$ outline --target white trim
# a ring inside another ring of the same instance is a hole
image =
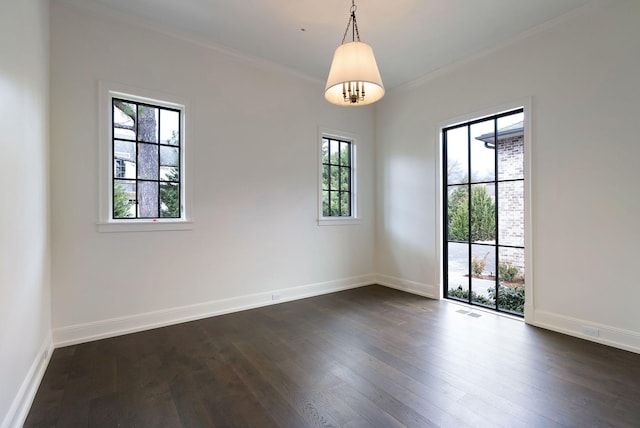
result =
[[[15,428],[22,427],[25,421],[38,389],[43,378],[54,348],[51,333],[44,340],[31,365],[7,413],[0,424],[0,428]]]
[[[539,310],[534,312],[533,320],[527,322],[535,326],[609,346],[640,354],[640,333],[606,325],[596,323],[545,311]],[[598,330],[598,337],[588,335],[583,332],[585,328],[594,328]]]
[[[532,126],[533,98],[529,97],[518,102],[523,106],[524,112],[523,133],[524,143],[524,171],[525,177],[524,190],[525,194],[524,196],[525,250],[525,299],[524,314],[525,322],[530,324],[533,320],[535,311],[534,302],[534,276],[533,249],[534,245],[533,238],[533,207],[532,203],[533,197],[533,184],[534,180],[532,176],[533,154],[532,146],[533,142],[532,137]]]
[[[443,207],[442,180],[443,168],[442,164],[443,154],[443,136],[442,129],[447,125],[437,124],[436,129],[437,134],[434,140],[437,142],[434,149],[436,162],[434,170],[435,177],[434,180],[436,186],[435,193],[434,207],[436,207],[435,224],[435,244],[433,249],[436,259],[435,269],[437,290],[435,299],[444,299],[444,286],[443,281],[444,263],[442,251],[443,243],[444,242],[442,217]]]
[[[387,287],[433,299],[439,299],[438,290],[438,286],[404,279],[382,274],[376,274],[377,284]]]
[[[358,179],[357,156],[359,135],[338,130],[322,127],[318,127],[318,159],[317,163],[318,171],[318,182],[317,186],[318,192],[318,226],[356,225],[360,224],[358,197]],[[331,138],[350,141],[351,145],[351,200],[352,216],[348,217],[324,217],[322,210],[322,140],[325,138]]]
[[[592,12],[617,0],[592,0],[590,2],[570,11],[541,23],[512,37],[502,41],[495,45],[490,46],[470,55],[461,58],[430,71],[425,74],[410,81],[399,85],[387,90],[387,94],[391,96],[401,96],[403,92],[410,91],[427,83],[439,77],[447,75],[471,64],[479,59],[483,58],[507,48],[511,47],[554,28],[559,27],[579,17]]]
[[[191,32],[168,28],[167,26],[150,19],[138,15],[134,16],[117,10],[112,7],[103,5],[98,2],[88,2],[84,0],[58,0],[59,3],[85,14],[97,18],[104,18],[139,29],[140,28],[152,32],[227,56],[263,70],[281,73],[313,83],[325,85],[326,78],[315,77],[288,66],[251,54],[225,46]]]
[[[189,103],[181,97],[153,90],[135,87],[118,83],[101,80],[98,83],[99,99],[98,138],[99,145],[98,174],[98,193],[99,207],[97,228],[99,232],[126,232],[149,231],[178,230],[191,230],[193,221],[191,214],[191,148],[193,144],[187,145],[186,141],[190,135]],[[113,168],[111,164],[112,152],[111,99],[116,96],[140,102],[148,102],[159,106],[177,109],[181,112],[181,158],[180,170],[182,187],[181,198],[183,217],[179,219],[127,220],[115,220],[111,218],[112,204],[112,188]]]
[[[532,304],[526,303],[525,308],[525,317],[524,322],[533,326],[550,330],[567,335],[640,354],[640,333],[562,315],[540,310],[534,311]],[[376,284],[402,291],[438,300],[438,291],[441,287],[381,274],[376,274]],[[507,313],[498,312],[478,306],[471,306],[451,300],[445,302],[466,307],[470,310],[477,310],[519,321],[523,319]],[[598,336],[596,337],[585,334],[585,329],[598,329]]]
[[[525,212],[524,216],[525,226],[525,266],[526,272],[524,317],[526,322],[531,324],[534,312],[534,285],[532,254],[533,254],[532,209],[533,184],[532,173],[532,106],[533,100],[531,96],[517,100],[486,108],[442,121],[437,124],[436,129],[437,134],[435,139],[438,143],[436,149],[436,180],[435,205],[438,209],[436,220],[436,244],[435,253],[438,258],[437,271],[437,284],[439,285],[438,298],[443,298],[443,278],[444,262],[441,247],[443,243],[442,224],[443,201],[442,184],[441,178],[443,170],[442,159],[442,129],[451,126],[487,116],[491,116],[523,107],[524,117],[523,127],[524,131],[524,170]]]
[[[361,223],[360,219],[352,217],[338,217],[336,218],[324,217],[318,220],[318,225],[323,226],[329,226],[352,225],[357,225]]]
[[[438,286],[381,274],[370,274],[289,288],[184,306],[134,315],[63,327],[53,329],[53,342],[56,348],[97,340],[210,317],[260,307],[376,284],[432,299],[438,300]],[[531,312],[533,320],[525,320],[531,325],[633,352],[640,353],[640,334],[635,332],[542,311]],[[38,356],[46,355],[46,358],[37,356],[8,414],[13,415],[19,406],[21,417],[25,417],[47,366],[52,351],[51,336],[44,343]],[[588,336],[582,333],[583,326],[599,329],[599,337]],[[20,425],[10,425],[8,415],[0,428],[6,428]],[[19,420],[15,415],[11,421],[15,422]]]
[[[480,118],[496,115],[520,108],[524,108],[525,118],[525,125],[526,127],[527,115],[527,110],[530,113],[532,101],[532,97],[528,96],[508,102],[503,103],[496,105],[487,106],[475,111],[462,114],[448,119],[442,120],[438,122],[436,131],[439,135],[444,128],[471,121]]]
[[[120,232],[142,232],[165,231],[170,231],[193,230],[193,222],[187,221],[167,221],[154,223],[149,221],[143,221],[137,222],[133,220],[128,222],[118,222],[98,223],[97,228],[99,232],[105,232],[109,233]]]
[[[353,277],[253,294],[166,309],[128,316],[56,328],[53,329],[53,339],[56,347],[72,345],[131,333],[210,317],[305,298],[375,284],[375,275],[363,275]]]

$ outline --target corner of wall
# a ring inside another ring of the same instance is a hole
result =
[[[387,287],[414,294],[433,299],[439,299],[438,287],[433,285],[399,278],[382,274],[376,274],[376,283]]]
[[[24,423],[50,360],[54,348],[51,333],[44,340],[29,369],[4,419],[0,425],[0,428],[16,428],[21,427]]]

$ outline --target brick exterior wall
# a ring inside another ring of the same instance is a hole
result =
[[[499,227],[498,234],[499,244],[504,245],[524,246],[524,181],[498,182],[498,209]],[[524,179],[524,140],[522,135],[498,140],[498,180]],[[524,249],[499,247],[499,259],[501,263],[510,262],[519,269],[519,276],[524,277],[525,272],[524,257]]]

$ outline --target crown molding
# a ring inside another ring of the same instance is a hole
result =
[[[591,2],[537,25],[506,40],[496,45],[491,46],[444,66],[437,68],[426,74],[413,80],[394,87],[386,91],[390,95],[397,93],[401,93],[412,90],[440,77],[472,63],[478,60],[537,36],[561,25],[592,13],[596,10],[604,8],[622,0],[592,0]]]
[[[324,81],[294,69],[266,59],[246,54],[237,50],[215,43],[205,38],[197,36],[192,33],[169,29],[157,23],[145,18],[131,16],[97,3],[83,0],[52,0],[52,3],[56,3],[95,17],[109,19],[116,22],[159,34],[224,55],[234,58],[244,63],[258,68],[287,74],[311,83],[324,85]]]

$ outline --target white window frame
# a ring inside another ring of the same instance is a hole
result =
[[[320,127],[318,134],[318,187],[318,226],[356,225],[360,223],[358,206],[357,167],[357,159],[358,135],[347,132]],[[347,141],[351,143],[351,216],[323,216],[322,201],[322,175],[323,171],[322,156],[322,143],[324,138],[329,138]]]
[[[99,139],[99,190],[98,194],[99,206],[99,220],[97,225],[99,232],[131,232],[188,230],[192,229],[191,205],[190,176],[190,151],[186,148],[188,103],[176,96],[159,92],[106,81],[99,81],[98,87],[99,91]],[[114,169],[113,165],[112,122],[112,98],[121,98],[179,110],[181,115],[181,154],[180,165],[181,195],[181,218],[128,219],[113,219],[113,181]]]

